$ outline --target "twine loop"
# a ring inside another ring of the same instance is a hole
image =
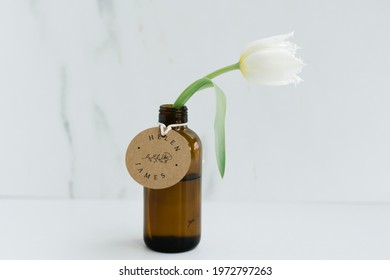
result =
[[[186,126],[187,124],[188,123],[172,124],[171,124],[167,126],[165,124],[159,123],[160,132],[162,136],[166,136],[172,129],[173,128],[177,127]]]

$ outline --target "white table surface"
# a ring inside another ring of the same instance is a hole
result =
[[[11,200],[1,199],[0,204],[0,259],[390,259],[390,204],[340,203],[252,203],[204,202],[203,209],[202,240],[198,247],[190,252],[175,254],[166,254],[150,251],[144,246],[142,238],[142,203],[126,200]]]

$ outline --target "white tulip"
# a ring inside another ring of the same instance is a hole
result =
[[[297,58],[295,55],[298,46],[286,39],[288,39],[293,36],[293,33],[288,33],[263,39],[250,43],[243,52],[239,61],[240,69],[244,77],[248,80],[255,83],[263,85],[286,85],[292,83],[296,84],[302,81],[302,79],[298,75],[301,71],[304,64],[301,59]]]
[[[225,171],[225,126],[226,98],[223,92],[211,79],[227,72],[240,69],[244,77],[250,81],[263,85],[286,85],[292,83],[297,84],[303,80],[298,76],[304,65],[301,59],[297,58],[295,55],[298,46],[287,40],[292,37],[293,33],[286,34],[267,38],[252,42],[245,49],[240,58],[239,62],[221,68],[197,80],[188,86],[180,95],[176,100],[173,107],[178,108],[182,107],[191,97],[196,92],[209,87],[214,87],[217,96],[216,105],[216,114],[214,126],[215,132],[215,136],[216,154],[218,166],[222,178]]]

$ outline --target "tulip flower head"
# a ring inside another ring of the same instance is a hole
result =
[[[301,59],[297,58],[295,55],[298,46],[286,40],[294,35],[290,33],[260,40],[250,43],[243,52],[239,61],[241,72],[246,79],[252,82],[262,85],[286,85],[292,83],[297,84],[303,80],[298,75],[301,71],[304,64]]]
[[[214,78],[224,73],[235,70],[240,70],[243,75],[248,81],[263,85],[274,85],[274,86],[291,84],[292,83],[297,84],[303,81],[298,75],[301,71],[304,65],[301,59],[295,56],[298,46],[287,40],[294,35],[292,32],[287,34],[275,36],[255,41],[247,45],[242,53],[238,62],[219,69],[192,83],[182,92],[173,105],[176,109],[182,107],[189,99],[196,92],[209,87],[214,87],[216,94],[216,113],[214,125],[215,135],[215,147],[218,167],[222,177],[224,176],[225,168],[225,125],[226,103],[226,98],[223,92],[212,80]]]

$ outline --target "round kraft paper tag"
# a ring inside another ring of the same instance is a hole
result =
[[[190,148],[186,139],[176,131],[172,130],[165,136],[162,136],[158,127],[147,129],[138,134],[131,142],[128,147],[126,154],[126,165],[129,172],[133,179],[143,186],[148,188],[157,189],[163,189],[172,186],[180,181],[188,171],[191,163],[191,153]]]

